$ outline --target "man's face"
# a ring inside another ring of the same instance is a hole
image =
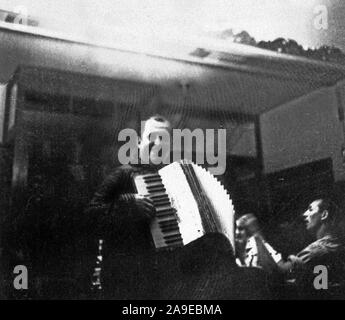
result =
[[[314,232],[321,226],[322,222],[322,212],[319,207],[320,203],[321,205],[322,200],[316,200],[311,203],[308,208],[304,213],[303,216],[305,219],[306,225],[306,229],[309,231]]]
[[[236,225],[235,238],[237,242],[242,243],[246,242],[248,237],[248,236],[244,223],[240,221],[236,221]]]
[[[154,130],[144,130],[139,146],[141,160],[149,160],[149,163],[153,163],[157,164],[162,159],[170,155],[170,140],[169,131],[165,128],[154,128]],[[149,157],[149,159],[146,158]]]

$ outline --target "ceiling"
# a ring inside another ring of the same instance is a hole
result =
[[[211,43],[206,47],[204,42],[199,46],[178,43],[178,47],[173,43],[152,44],[151,48],[135,48],[135,41],[120,41],[118,48],[84,42],[80,40],[64,39],[38,32],[34,33],[16,29],[10,29],[0,26],[0,55],[4,58],[0,60],[0,79],[5,82],[19,65],[38,66],[76,73],[80,75],[92,75],[103,79],[102,91],[107,91],[104,83],[108,83],[109,95],[113,92],[113,79],[141,85],[143,90],[136,90],[135,98],[141,99],[141,94],[158,95],[161,106],[187,110],[192,113],[196,112],[207,117],[213,114],[236,115],[243,117],[255,116],[322,87],[333,85],[345,77],[345,68],[341,66],[299,58],[238,44],[231,44],[225,47],[218,46]],[[117,92],[118,97],[132,95],[128,88]],[[71,79],[71,84],[76,85]],[[86,81],[83,86],[87,86]]]

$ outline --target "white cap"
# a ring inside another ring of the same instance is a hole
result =
[[[163,130],[168,130],[170,129],[170,125],[169,121],[162,117],[157,115],[158,116],[154,116],[145,121],[144,128],[143,133],[142,131],[142,136],[146,136],[144,135],[146,134]]]

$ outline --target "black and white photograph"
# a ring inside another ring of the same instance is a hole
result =
[[[237,300],[345,300],[345,1],[339,0],[0,0],[0,300],[124,300],[118,314],[135,316],[224,314],[221,301]],[[164,310],[151,303],[167,301]]]

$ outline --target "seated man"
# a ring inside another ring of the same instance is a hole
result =
[[[278,265],[280,270],[284,273],[290,273],[296,280],[296,284],[300,287],[301,298],[307,298],[320,297],[324,291],[315,289],[314,281],[318,273],[314,273],[315,267],[320,265],[327,267],[327,287],[331,290],[332,287],[340,284],[345,281],[345,248],[344,235],[340,234],[339,228],[342,218],[335,205],[330,199],[325,199],[321,198],[314,201],[309,205],[303,216],[305,218],[306,228],[317,240],[313,242],[296,255],[290,255],[286,261],[280,261]]]
[[[281,255],[275,252],[263,239],[260,233],[256,220],[251,216],[245,220],[246,230],[249,230],[249,236],[253,236],[256,241],[257,246],[253,248],[247,240],[247,251],[242,251],[242,264],[247,265],[255,265],[260,266],[269,271],[277,269],[288,278],[292,279],[297,289],[292,298],[297,298],[296,293],[301,298],[320,298],[324,292],[315,288],[314,281],[318,274],[314,272],[314,268],[321,265],[327,267],[327,287],[331,288],[344,282],[345,278],[345,247],[344,236],[339,234],[338,227],[341,219],[333,202],[327,199],[317,199],[311,203],[303,215],[306,223],[306,229],[317,239],[301,251],[295,255],[290,255],[286,261],[281,259]],[[267,252],[269,252],[271,257],[276,263],[276,267],[272,269],[272,265],[267,257]],[[238,225],[243,225],[243,222],[239,221]],[[326,296],[332,298],[330,294]]]

